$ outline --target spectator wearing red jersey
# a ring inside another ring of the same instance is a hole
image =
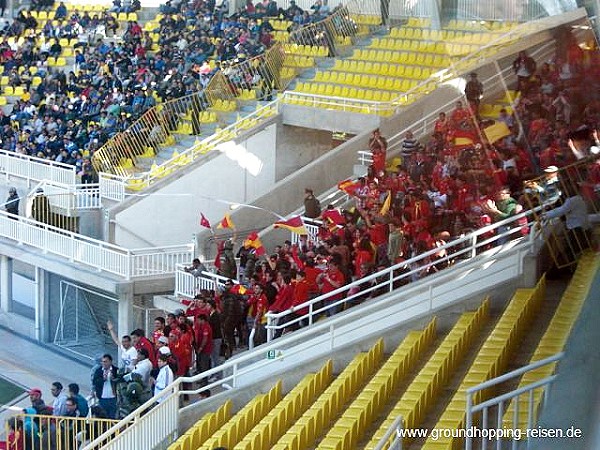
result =
[[[339,268],[339,262],[333,257],[327,264],[327,270],[317,277],[317,281],[320,287],[320,293],[324,295],[334,291],[345,284],[345,279],[343,274]],[[326,299],[326,304],[331,304],[342,299],[344,294],[340,293]],[[337,313],[341,309],[341,305],[335,305],[337,306],[332,306],[327,309],[327,316],[329,317]]]
[[[385,172],[385,168],[387,153],[387,143],[386,139],[382,137],[379,128],[373,131],[372,136],[369,141],[369,148],[372,154],[373,162],[373,168],[376,174],[378,174],[381,172]]]
[[[152,363],[153,367],[157,367],[156,363],[157,363],[155,350],[153,345],[148,338],[145,337],[144,330],[140,329],[135,329],[130,334],[133,345],[137,350],[144,348],[148,352],[149,358]]]
[[[213,343],[212,330],[207,318],[207,314],[200,314],[195,317],[194,325],[196,365],[196,369],[197,373],[205,372],[211,368],[211,356]],[[200,382],[201,386],[205,386],[208,384],[208,380],[205,376]]]

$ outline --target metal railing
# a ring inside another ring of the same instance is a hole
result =
[[[477,404],[475,402],[475,398],[478,392],[487,391],[497,386],[527,373],[548,365],[555,365],[563,358],[564,352],[555,355],[533,363],[482,383],[466,390],[466,424],[465,429],[469,430],[479,422],[481,431],[489,428],[489,417],[492,411],[496,416],[496,424],[492,424],[493,429],[500,430],[507,429],[503,426],[504,406],[507,402],[513,401],[514,407],[511,430],[515,433],[512,437],[512,449],[522,448],[519,443],[525,433],[520,427],[519,397],[527,394],[527,429],[533,429],[537,422],[536,414],[537,410],[534,396],[536,391],[543,391],[544,404],[547,402],[550,385],[556,380],[557,374],[551,375],[527,385]],[[473,449],[474,438],[467,435],[465,439],[465,450]],[[500,438],[490,446],[497,449],[506,448]],[[488,446],[488,439],[481,438],[480,446],[481,450],[486,450]],[[529,448],[530,440],[525,447]],[[523,436],[519,432],[523,431]]]
[[[277,332],[283,331],[286,327],[297,326],[307,322],[311,325],[324,314],[329,315],[346,306],[357,304],[372,296],[377,296],[392,292],[399,287],[426,276],[432,271],[437,271],[450,266],[462,260],[472,258],[483,251],[510,239],[518,238],[525,230],[529,231],[529,225],[517,226],[518,221],[525,219],[531,215],[533,211],[527,211],[475,231],[468,235],[464,236],[366,277],[360,279],[320,296],[285,311],[277,313],[267,312],[266,317],[267,341],[273,340]],[[308,313],[300,315],[296,312],[307,309]],[[528,233],[531,239],[534,233]]]
[[[227,278],[212,272],[203,271],[200,276],[194,276],[192,273],[185,271],[185,265],[179,264],[175,273],[175,290],[174,295],[180,297],[192,298],[199,293],[200,290],[214,290],[216,291],[224,287]],[[233,279],[234,283],[238,283],[238,281]]]
[[[384,435],[377,444],[374,448],[374,450],[403,450],[402,428],[403,429],[403,416],[398,416],[390,426]],[[393,435],[393,440],[388,444]]]
[[[18,245],[28,245],[38,249],[44,253],[48,253],[63,257],[72,262],[80,263],[97,270],[114,274],[128,279],[153,275],[173,275],[177,265],[193,260],[194,252],[193,244],[157,248],[137,249],[130,250],[50,225],[16,215],[0,210],[0,236],[6,238],[14,240]]]
[[[56,208],[60,208],[61,212],[68,215],[75,213],[80,210],[84,210],[97,209],[102,207],[99,184],[70,184],[60,183],[45,179],[39,182],[32,190],[29,195],[30,198],[35,195],[38,189],[42,189],[43,193],[48,197],[50,205]]]
[[[125,199],[125,188],[127,185],[127,178],[122,177],[103,172],[99,173],[99,186],[101,198],[120,202]]]
[[[12,177],[26,180],[30,186],[32,182],[38,182],[44,180],[48,180],[59,183],[68,184],[75,184],[78,179],[75,166],[56,162],[41,158],[34,157],[4,150],[0,150],[0,173],[6,177],[8,183]]]
[[[490,249],[481,254],[481,260],[471,260],[455,265],[453,269],[439,274],[426,284],[415,283],[402,289],[402,299],[388,296],[368,303],[363,307],[352,309],[345,314],[322,321],[263,345],[254,350],[243,353],[219,366],[192,377],[177,378],[170,387],[143,405],[123,420],[122,425],[133,423],[126,431],[108,441],[120,425],[115,426],[81,450],[129,450],[135,447],[136,438],[144,442],[144,448],[154,448],[165,443],[165,439],[176,435],[178,427],[179,395],[194,394],[206,389],[214,389],[224,383],[234,388],[252,383],[258,373],[264,373],[274,370],[282,370],[283,364],[292,365],[301,360],[328,354],[369,333],[363,328],[357,335],[356,326],[366,327],[370,330],[380,330],[383,325],[381,317],[375,313],[387,308],[394,308],[388,326],[398,326],[398,317],[407,321],[425,314],[430,314],[440,305],[434,298],[458,298],[454,283],[458,277],[465,288],[481,290],[485,288],[472,277],[482,278],[477,269],[484,270],[489,283],[508,280],[502,277],[511,277],[509,268],[518,269],[522,264],[516,261],[530,251],[533,244],[533,239],[527,240],[520,239],[503,246]],[[193,383],[216,374],[223,374],[222,379],[195,390],[184,390],[183,383]],[[272,353],[282,355],[271,360],[264,356]],[[169,418],[167,424],[159,420],[165,417]],[[359,285],[364,279],[354,283]]]
[[[20,443],[25,446],[9,446],[6,450],[15,450],[25,448],[30,449],[53,450],[77,450],[87,443],[95,439],[118,422],[117,420],[95,418],[91,417],[69,417],[35,414],[26,414],[18,413],[8,419],[5,425],[6,437],[10,431],[10,425],[14,425],[21,438]]]

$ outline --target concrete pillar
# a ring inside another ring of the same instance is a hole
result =
[[[0,255],[0,311],[7,313],[11,312],[12,300],[12,259],[4,255]]]
[[[133,283],[124,283],[119,285],[118,298],[118,319],[117,328],[120,335],[129,334],[133,329],[134,322],[133,317],[133,306],[134,302]]]
[[[36,266],[35,271],[35,339],[42,342],[46,341],[48,322],[48,303],[46,293],[46,272],[41,268]]]

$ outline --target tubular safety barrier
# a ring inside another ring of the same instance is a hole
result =
[[[493,387],[548,365],[555,365],[564,357],[562,352],[515,370],[468,389],[466,393],[466,420],[465,429],[469,430],[481,416],[480,424],[481,430],[487,430],[489,426],[489,411],[497,411],[497,430],[508,429],[503,426],[504,405],[516,398],[518,400],[522,395],[527,397],[527,424],[530,429],[534,427],[534,411],[535,407],[534,396],[536,390],[541,390],[546,400],[548,395],[550,385],[555,381],[557,375],[551,375],[522,387],[480,403],[475,403],[475,397],[480,391],[493,389]],[[513,413],[516,420],[512,423],[514,431],[519,429],[519,410],[515,408]],[[473,438],[468,435],[465,439],[465,450],[473,449]],[[498,439],[491,447],[503,448],[501,439]],[[487,449],[487,439],[481,439],[481,450]],[[516,448],[518,440],[513,440],[512,449]]]
[[[217,367],[192,377],[183,377],[176,379],[172,385],[125,418],[121,424],[114,427],[81,450],[129,450],[134,442],[144,442],[144,448],[154,448],[158,445],[164,445],[166,439],[177,435],[178,401],[180,395],[193,394],[205,389],[213,389],[224,383],[237,387],[248,381],[249,371],[266,370],[272,364],[282,363],[279,359],[265,359],[265,354],[278,351],[285,346],[285,361],[295,361],[296,355],[304,354],[308,348],[300,348],[312,339],[318,339],[329,344],[329,351],[335,351],[338,340],[342,342],[342,338],[335,338],[338,332],[349,324],[357,323],[364,312],[358,309],[350,311],[342,316],[308,326],[297,332],[291,333],[232,359]],[[513,258],[532,249],[534,241],[532,232],[529,238],[519,238],[501,247],[489,248],[498,239],[519,231],[521,227],[487,239],[481,238],[482,232],[489,232],[510,223],[516,224],[530,213],[527,212],[493,225],[458,240],[466,247],[454,253],[455,258],[463,256],[468,259],[480,252],[483,258],[490,259],[484,266],[493,268],[498,265],[492,263],[500,258]],[[395,278],[394,272],[402,268],[398,265],[373,275],[369,280],[381,279],[384,290],[392,289]],[[195,391],[184,390],[183,383],[193,383],[217,373],[223,374],[223,378]],[[412,267],[424,262],[423,258],[431,257],[431,251],[407,262]],[[118,429],[133,422],[132,426],[108,442],[105,441]],[[388,304],[385,298],[364,307],[380,308],[384,304]],[[436,282],[437,290],[448,285],[448,280],[443,277]],[[358,287],[368,281],[366,278],[351,283],[349,287]],[[423,302],[423,307],[431,313],[431,302]],[[467,266],[463,269],[465,276],[474,269]],[[397,300],[389,302],[400,308],[411,308],[398,304]],[[167,424],[157,419],[169,417]],[[454,241],[447,246],[458,246],[458,242]],[[509,264],[513,267],[518,262],[512,260]],[[314,349],[311,345],[309,352],[314,355]],[[336,307],[335,302],[330,302],[329,306]],[[370,288],[361,292],[369,294]],[[418,272],[418,268],[413,268],[412,273]],[[277,317],[282,317],[287,313],[283,313]],[[273,329],[279,326],[271,325]]]

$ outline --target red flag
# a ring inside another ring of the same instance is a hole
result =
[[[301,217],[299,215],[288,220],[284,220],[275,222],[274,228],[282,228],[290,230],[290,231],[300,235],[306,235],[308,234]]]
[[[217,251],[216,256],[214,261],[214,265],[216,268],[220,270],[221,266],[221,255],[224,248],[224,241],[220,241],[217,245]]]
[[[256,256],[261,256],[266,253],[261,241],[259,237],[257,232],[251,232],[248,236],[244,242],[244,247],[254,248]]]
[[[341,213],[336,209],[326,209],[326,210],[322,212],[322,217],[323,221],[329,220],[330,221],[336,225],[343,225],[345,224],[345,220]]]
[[[202,227],[209,228],[210,230],[211,226],[210,222],[206,218],[203,213],[201,213],[200,224]]]
[[[227,229],[231,228],[231,229],[235,228],[235,224],[232,221],[229,214],[225,214],[225,216],[217,226],[218,229]]]

